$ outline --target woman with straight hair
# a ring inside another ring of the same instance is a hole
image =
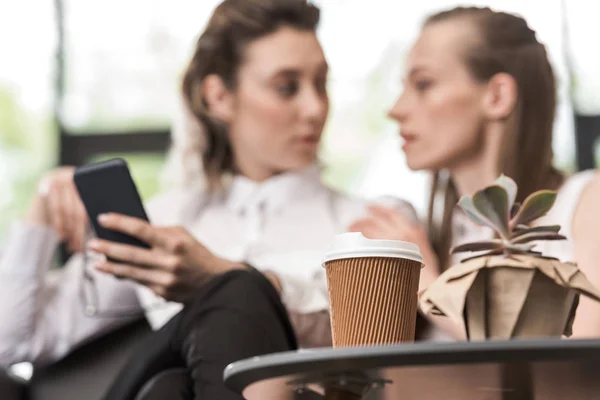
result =
[[[459,7],[429,16],[408,57],[403,93],[388,115],[399,122],[408,166],[414,170],[429,170],[434,174],[429,205],[428,233],[418,225],[410,225],[401,215],[386,209],[373,209],[368,217],[357,222],[351,227],[371,237],[401,239],[418,243],[425,256],[426,266],[422,273],[421,288],[425,288],[443,271],[461,259],[450,256],[449,251],[454,245],[491,238],[493,234],[490,229],[475,226],[457,207],[459,196],[472,194],[493,182],[502,173],[514,179],[519,187],[516,201],[521,202],[530,194],[541,189],[557,190],[558,194],[555,206],[539,223],[545,225],[559,224],[568,241],[540,243],[537,249],[548,255],[567,261],[574,261],[596,286],[600,288],[600,247],[595,232],[600,223],[600,177],[596,171],[580,172],[568,178],[553,166],[552,138],[557,98],[556,79],[545,48],[524,19],[518,16],[485,8],[467,8]],[[573,337],[600,337],[600,306],[589,298],[581,297],[573,328]],[[435,322],[444,328],[445,333],[456,338],[464,337],[464,332],[443,319]]]

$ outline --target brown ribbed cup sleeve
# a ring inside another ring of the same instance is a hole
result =
[[[327,275],[331,314],[333,347],[388,344],[414,341],[417,310],[417,296],[421,266],[420,262],[405,259],[382,257],[364,257],[334,260],[327,262],[325,266]]]

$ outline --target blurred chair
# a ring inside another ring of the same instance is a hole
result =
[[[145,338],[152,332],[146,320],[141,318],[118,330],[98,338],[86,344],[75,350],[62,360],[47,367],[36,368],[30,381],[25,385],[15,381],[5,375],[0,374],[0,400],[96,400],[101,399],[108,387],[132,353]]]
[[[25,385],[15,380],[11,377],[5,372],[0,370],[0,394],[2,399],[9,400],[26,400],[26,389]]]

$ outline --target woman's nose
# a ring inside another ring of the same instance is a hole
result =
[[[302,96],[301,106],[303,111],[303,115],[307,118],[314,120],[320,120],[326,118],[327,116],[329,105],[328,98],[326,93],[321,93],[317,90],[312,88],[305,90]]]
[[[392,107],[388,112],[388,117],[398,121],[398,122],[402,122],[406,118],[407,114],[406,96],[404,91],[398,98],[395,103]]]

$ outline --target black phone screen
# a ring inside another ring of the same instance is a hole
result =
[[[104,228],[97,223],[98,215],[105,213],[117,213],[149,221],[137,189],[125,160],[118,158],[77,167],[74,174],[74,182],[84,205],[96,234],[100,238],[109,241],[149,248],[149,245],[132,236]]]

